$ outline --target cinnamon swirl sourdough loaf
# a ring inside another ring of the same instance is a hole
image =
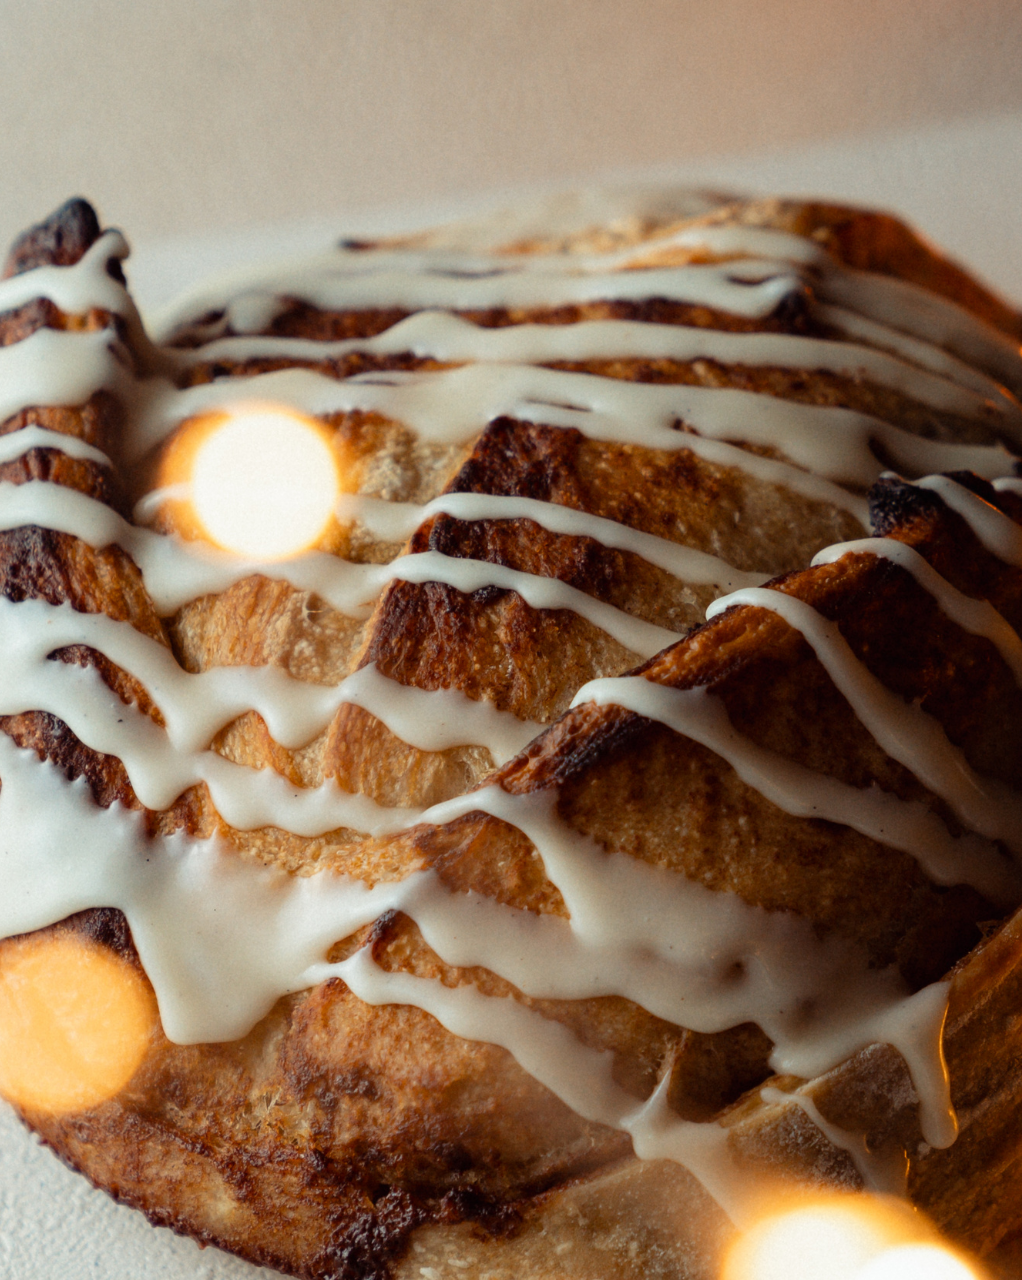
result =
[[[1022,481],[1013,478],[1022,442],[1022,319],[890,217],[824,205],[761,201],[645,216],[491,243],[479,230],[345,248],[196,294],[153,344],[123,285],[124,240],[74,201],[16,243],[0,291],[0,729],[0,977],[31,938],[78,940],[145,978],[160,1008],[142,1063],[111,1098],[66,1110],[17,1101],[24,1118],[65,1160],[152,1220],[298,1277],[710,1277],[735,1221],[768,1181],[899,1190],[980,1253],[1022,1228],[1022,1135],[1012,1120],[1022,1084],[1022,802]],[[342,482],[337,509],[314,549],[271,563],[225,553],[199,538],[187,486],[163,484],[190,431],[254,404],[292,408],[324,424]]]

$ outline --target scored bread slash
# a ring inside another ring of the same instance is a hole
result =
[[[0,782],[0,873],[13,890],[0,922],[0,1043],[12,1034],[4,986],[48,945],[66,983],[66,946],[81,946],[83,975],[117,958],[133,1059],[99,1099],[0,1082],[25,1120],[69,1163],[151,1220],[297,1277],[330,1278],[471,1274],[586,1277],[711,1276],[734,1228],[775,1182],[905,1193],[961,1245],[982,1253],[1022,1228],[1013,1032],[1003,1030],[1022,972],[1014,909],[1022,900],[1022,643],[1021,318],[891,218],[830,206],[765,200],[547,240],[481,245],[478,231],[341,248],[289,269],[199,291],[150,345],[122,283],[123,241],[74,200],[16,244],[0,294],[0,398],[7,409],[0,455]],[[245,424],[272,411],[326,439],[342,490],[333,516],[302,550],[273,559],[228,549],[204,527],[193,467],[203,443],[229,423],[241,444],[220,475],[244,520],[275,520],[245,458]]]

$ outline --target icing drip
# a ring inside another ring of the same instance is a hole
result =
[[[386,808],[327,783],[313,790],[226,760],[208,745],[235,718],[255,710],[277,742],[296,749],[322,733],[343,703],[358,705],[420,751],[479,744],[500,764],[522,750],[540,729],[457,692],[404,688],[367,666],[331,688],[302,682],[273,667],[184,672],[167,649],[121,622],[36,601],[0,602],[0,713],[52,711],[90,748],[120,757],[142,804],[165,809],[187,788],[204,782],[219,813],[239,831],[268,825],[311,837],[342,827],[379,836],[481,812],[522,830],[568,909],[567,919],[514,909],[473,893],[453,894],[428,870],[372,886],[334,874],[291,877],[240,858],[218,840],[147,839],[140,814],[96,807],[87,791],[0,734],[0,937],[41,927],[92,906],[125,912],[169,1037],[187,1043],[241,1037],[282,996],[337,975],[365,1002],[416,1004],[458,1035],[499,1045],[581,1116],[629,1132],[638,1157],[679,1159],[737,1217],[746,1191],[719,1125],[683,1122],[668,1108],[669,1065],[645,1102],[615,1084],[610,1060],[519,1001],[382,970],[366,949],[328,965],[329,947],[392,909],[406,912],[444,963],[490,969],[526,996],[559,1000],[618,994],[672,1023],[708,1033],[753,1020],[771,1037],[773,1069],[811,1077],[878,1039],[901,1050],[919,1095],[924,1136],[935,1147],[955,1138],[940,1040],[948,986],[937,983],[911,996],[896,972],[870,970],[864,953],[789,913],[768,911],[591,842],[558,819],[554,795],[511,796],[495,785],[425,810]],[[120,333],[41,330],[0,351],[0,420],[42,405],[79,405],[104,388],[124,402],[132,425],[125,453],[138,461],[191,416],[256,401],[283,403],[317,416],[360,410],[400,423],[425,443],[464,447],[501,414],[645,449],[680,450],[867,520],[862,490],[882,473],[874,447],[910,473],[966,467],[1022,493],[1005,447],[932,441],[868,414],[727,388],[631,382],[543,365],[628,358],[826,371],[907,396],[928,412],[970,419],[993,436],[1022,442],[1022,361],[1010,341],[953,304],[899,281],[845,269],[809,240],[757,227],[692,227],[618,254],[496,258],[444,252],[340,251],[195,297],[193,314],[220,309],[233,332],[193,351],[152,349],[127,294],[106,269],[128,251],[118,233],[106,233],[73,268],[43,267],[0,283],[0,311],[46,296],[68,315],[98,309],[120,318]],[[452,492],[420,506],[346,494],[336,512],[382,540],[399,543],[440,512],[459,520],[532,520],[545,529],[634,554],[690,585],[739,590],[707,612],[746,602],[775,610],[801,632],[880,747],[945,800],[969,830],[957,838],[926,805],[848,786],[762,749],[735,732],[722,703],[704,691],[663,688],[637,677],[591,681],[573,701],[624,706],[718,752],[756,791],[791,814],[838,822],[912,856],[938,884],[969,883],[1005,908],[1022,900],[1022,874],[993,841],[1022,853],[1019,797],[971,770],[934,720],[881,686],[820,614],[713,555],[573,508],[526,498]],[[535,609],[569,609],[644,658],[678,637],[553,579],[430,551],[365,565],[315,551],[283,563],[253,563],[140,528],[83,494],[51,483],[0,484],[0,530],[36,525],[74,535],[95,548],[118,544],[134,559],[160,615],[257,573],[286,581],[361,619],[391,581],[444,583],[465,594],[490,586],[517,593]],[[661,298],[762,321],[793,302],[843,337],[837,340],[609,320],[483,328],[449,310],[544,307]],[[957,592],[914,552],[888,540],[867,539],[822,551],[818,564],[853,552],[884,556],[908,570],[956,624],[991,641],[1019,680],[1022,642],[990,605]],[[325,308],[390,307],[415,313],[374,337],[333,343],[247,335],[279,314],[282,295]],[[427,356],[455,368],[337,378],[298,367],[179,389],[194,364],[268,357],[317,363],[354,354]],[[946,478],[923,479],[1006,562],[1022,566],[1022,530],[988,504]],[[119,701],[95,672],[48,659],[69,644],[88,644],[145,685],[166,727]],[[0,463],[43,447],[106,466],[100,450],[34,424],[0,439]],[[799,1105],[874,1178],[859,1141],[828,1126],[807,1097],[763,1091],[764,1101]],[[664,256],[692,249],[730,256],[731,261],[665,267]],[[145,517],[175,491],[147,495],[135,515]]]
[[[815,1103],[807,1094],[798,1091],[786,1092],[768,1085],[759,1090],[760,1098],[769,1105],[795,1106],[802,1110],[831,1143],[849,1154],[866,1188],[879,1194],[905,1195],[907,1190],[908,1163],[904,1152],[887,1154],[882,1158],[871,1152],[863,1135],[845,1130],[825,1120]]]
[[[0,801],[0,830],[9,835],[28,804],[44,800],[53,807],[56,832],[83,831],[80,841],[32,839],[26,846],[7,840],[3,853],[4,876],[13,891],[0,912],[5,934],[35,928],[93,903],[97,894],[135,920],[150,952],[170,929],[171,907],[154,907],[160,896],[171,892],[178,912],[194,893],[197,911],[225,916],[220,932],[171,944],[189,948],[193,973],[204,967],[211,999],[179,1001],[175,963],[146,968],[158,994],[168,1035],[184,1043],[243,1035],[280,994],[346,971],[321,961],[329,945],[389,910],[405,910],[416,920],[430,945],[451,965],[485,965],[531,996],[564,1000],[613,993],[641,999],[653,1013],[714,1031],[755,1016],[777,1036],[779,1069],[812,1069],[839,1045],[859,1041],[862,1016],[875,1017],[900,1004],[905,991],[896,973],[869,971],[851,944],[816,939],[809,923],[789,914],[768,912],[623,855],[609,855],[558,821],[549,800],[512,797],[495,786],[426,812],[423,819],[440,822],[456,811],[492,813],[517,824],[536,842],[552,878],[571,900],[571,921],[505,906],[477,894],[450,893],[429,871],[374,886],[327,873],[297,878],[246,863],[209,841],[145,837],[139,816],[121,809],[98,810],[82,783],[66,784],[51,766],[36,768],[31,755],[1,739],[0,755],[12,783],[8,798]],[[263,976],[247,980],[222,958],[229,949],[250,947],[244,901],[265,921],[274,910],[282,917],[266,936],[286,927],[286,945],[309,957],[301,966],[281,958],[282,985],[267,988],[268,965],[257,966]],[[846,970],[852,974],[840,1009],[827,1008],[821,997]],[[225,881],[213,906],[198,905],[217,876]],[[729,971],[744,960],[747,972],[737,978]],[[40,860],[54,874],[38,876]],[[821,1027],[830,1044],[817,1043]]]
[[[47,429],[37,425],[32,424],[13,432],[0,436],[0,463],[8,462],[22,457],[32,449],[41,448],[54,449],[72,458],[94,462],[107,468],[112,464],[107,455],[79,438]]]
[[[403,686],[381,675],[373,665],[360,669],[334,687],[301,682],[277,667],[217,667],[198,673],[185,672],[167,648],[130,626],[101,614],[81,614],[67,604],[55,606],[36,600],[13,603],[0,597],[0,645],[11,664],[1,696],[6,706],[57,711],[62,704],[56,689],[67,679],[81,679],[80,669],[44,661],[48,655],[67,645],[86,644],[140,681],[162,713],[170,746],[179,754],[202,750],[224,727],[250,710],[262,716],[275,740],[290,748],[300,748],[327,728],[339,706],[350,703],[363,707],[410,744],[432,752],[468,742],[487,747],[495,759],[505,760],[518,753],[542,728],[452,690],[432,692]],[[100,696],[88,717],[95,733],[105,720]],[[109,703],[115,721],[133,713],[116,700]],[[111,724],[110,736],[119,733]]]
[[[121,758],[140,803],[153,810],[167,809],[189,787],[205,782],[217,811],[232,826],[242,831],[272,826],[311,837],[343,827],[378,835],[401,829],[407,816],[418,817],[419,810],[383,809],[368,797],[341,791],[331,782],[314,789],[297,786],[270,769],[255,770],[233,762],[211,750],[178,751],[165,731],[133,707],[123,705],[94,670],[56,662],[42,663],[26,644],[12,651],[8,668],[10,685],[0,693],[2,714],[18,714],[29,710],[46,711],[59,716],[88,748]]]
[[[515,592],[534,609],[567,609],[584,618],[613,638],[625,648],[643,657],[649,657],[680,638],[676,633],[633,617],[610,605],[601,602],[557,579],[530,574],[488,562],[448,557],[433,551],[400,557],[374,574],[367,572],[366,579],[390,581],[396,578],[412,583],[443,582],[466,594],[491,586]]]
[[[128,376],[116,353],[118,342],[110,329],[81,333],[42,328],[19,342],[0,348],[0,422],[24,410],[43,404],[83,405],[97,390],[127,387]]]
[[[740,571],[720,558],[688,546],[636,530],[624,524],[554,503],[525,498],[471,493],[446,493],[423,505],[397,503],[361,495],[343,495],[337,507],[337,517],[357,520],[378,538],[388,541],[405,541],[428,518],[443,513],[461,520],[529,519],[550,532],[594,539],[609,548],[631,552],[685,582],[735,588],[740,585],[760,585],[768,575]]]
[[[184,604],[205,594],[222,592],[237,582],[256,574],[287,581],[300,590],[315,592],[337,608],[365,616],[376,584],[368,585],[363,566],[350,565],[324,553],[310,553],[284,563],[243,561],[206,544],[182,542],[130,524],[109,507],[75,490],[46,482],[30,481],[20,485],[0,482],[0,530],[36,525],[75,536],[98,550],[115,544],[128,552],[142,573],[147,590],[161,616],[171,615]]]
[[[678,639],[677,635],[597,600],[559,580],[531,574],[487,562],[453,558],[433,551],[404,556],[384,565],[351,563],[326,553],[309,553],[283,563],[246,561],[199,543],[182,543],[129,524],[107,506],[76,491],[44,482],[33,481],[18,485],[0,483],[0,530],[34,524],[71,534],[98,549],[116,543],[129,553],[141,570],[148,590],[161,614],[168,614],[200,595],[226,590],[229,586],[255,574],[285,580],[298,589],[316,593],[338,610],[353,617],[366,617],[383,590],[392,580],[445,583],[466,594],[490,586],[514,591],[536,609],[567,609],[585,618],[634,653],[646,658]],[[708,556],[720,578],[760,576],[742,575]],[[707,567],[695,552],[690,556],[698,574]]]
[[[882,1035],[902,1048],[915,1074],[915,1038],[943,1012],[944,989],[930,988],[907,1002],[897,976],[870,971],[840,943],[818,941],[808,923],[782,913],[769,913],[622,856],[609,857],[556,821],[551,803],[510,796],[496,787],[439,807],[422,816],[442,822],[458,810],[493,812],[522,824],[571,905],[571,921],[539,917],[471,895],[450,894],[426,872],[373,888],[336,876],[292,877],[231,858],[210,841],[145,838],[139,814],[94,806],[83,782],[67,784],[52,767],[0,737],[0,863],[10,892],[0,909],[0,927],[5,935],[39,927],[99,901],[123,910],[157,997],[166,1034],[184,1043],[241,1036],[282,995],[337,975],[369,1002],[407,1002],[429,1011],[454,1033],[505,1046],[527,1070],[582,1115],[632,1132],[639,1156],[670,1155],[711,1176],[722,1138],[715,1126],[691,1126],[670,1115],[656,1094],[643,1106],[611,1081],[609,1056],[585,1048],[565,1029],[513,1001],[378,969],[365,950],[334,966],[320,959],[331,943],[394,908],[408,911],[448,963],[484,964],[534,995],[573,997],[639,988],[651,1009],[714,1028],[751,1011],[779,1036],[773,1064],[783,1070],[817,1071],[837,1049],[842,1056]],[[840,975],[845,976],[841,1002],[823,1006],[823,1026],[805,1027],[804,1005]],[[929,1142],[948,1140],[939,1101],[926,1122]],[[11,838],[42,805],[49,816],[46,833],[29,821],[27,837]],[[723,973],[744,955],[748,977],[736,987]],[[922,996],[921,1012],[906,1022],[905,1010]]]
[[[129,247],[122,234],[114,230],[101,235],[76,264],[68,267],[41,266],[0,281],[0,312],[12,311],[38,298],[47,298],[66,314],[81,314],[93,309],[100,309],[125,318],[134,314],[134,306],[125,288],[108,273],[107,266],[112,261],[120,261],[129,257]]]
[[[670,1110],[666,1097],[667,1079],[643,1105],[613,1081],[611,1055],[583,1047],[566,1029],[510,1001],[485,997],[473,987],[451,988],[403,973],[383,972],[362,949],[341,965],[324,967],[317,976],[339,975],[359,998],[370,1004],[405,1003],[424,1009],[453,1034],[506,1048],[526,1071],[585,1119],[622,1129],[632,1137],[635,1154],[641,1159],[673,1159],[688,1168],[737,1223],[747,1217],[751,1187],[728,1153],[726,1131],[715,1124],[699,1124],[683,1120]]]

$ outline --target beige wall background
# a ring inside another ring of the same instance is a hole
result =
[[[423,217],[465,201],[496,200],[517,188],[579,183],[654,170],[670,176],[792,178],[801,190],[825,181],[871,196],[900,186],[876,175],[886,165],[911,195],[913,138],[940,140],[946,128],[974,138],[946,161],[943,199],[927,196],[924,207],[1011,206],[1022,189],[1022,2],[1009,0],[165,0],[0,0],[0,241],[74,192],[85,194],[142,246],[199,238],[260,228],[354,224],[379,211]],[[975,129],[989,119],[1001,130],[995,137]],[[877,160],[888,138],[897,154]],[[845,160],[827,168],[826,148]]]

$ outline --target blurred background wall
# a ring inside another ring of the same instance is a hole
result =
[[[821,192],[897,205],[1011,291],[1022,296],[1022,4],[1017,0],[161,0],[0,0],[0,241],[74,192],[87,195],[137,243],[142,277],[152,249],[153,292],[164,292],[158,259],[183,238],[211,260],[261,251],[265,241],[384,223],[397,225],[503,200],[516,190],[641,175]]]

